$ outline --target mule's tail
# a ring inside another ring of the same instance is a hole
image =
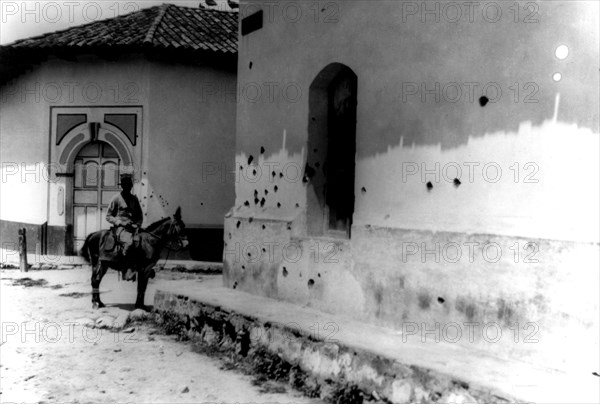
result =
[[[79,256],[83,257],[87,262],[91,262],[89,251],[90,241],[91,238],[94,233],[91,234],[87,236],[83,246],[82,247],[79,251]]]

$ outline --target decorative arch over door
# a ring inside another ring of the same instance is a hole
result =
[[[307,172],[312,174],[310,191],[308,197],[307,217],[308,232],[312,235],[331,235],[345,237],[350,237],[354,207],[356,140],[357,76],[348,66],[333,62],[320,71],[311,84],[309,91],[308,144]]]
[[[115,160],[119,171],[126,171],[134,175],[134,181],[140,180],[142,169],[139,165],[142,160],[143,138],[142,134],[143,118],[143,106],[51,106],[50,111],[50,147],[49,156],[51,177],[56,179],[48,182],[48,226],[54,229],[53,243],[67,254],[76,254],[83,239],[83,234],[108,225],[101,220],[102,210],[107,204],[108,191],[118,192],[118,182],[110,182],[105,173],[118,170],[114,166]],[[95,195],[101,199],[104,194],[104,202],[91,202],[94,183],[98,186]],[[96,217],[92,219],[94,208],[99,212]],[[99,175],[95,181],[94,173]],[[93,147],[99,148],[92,152]]]

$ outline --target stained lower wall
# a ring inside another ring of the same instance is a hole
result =
[[[438,232],[353,225],[351,240],[303,237],[294,236],[299,217],[289,221],[255,218],[235,214],[225,221],[224,284],[247,292],[280,299],[396,329],[410,338],[453,342],[494,354],[563,369],[579,369],[596,366],[588,359],[598,354],[598,337],[597,318],[600,277],[597,271],[599,260],[598,244],[480,234]],[[578,344],[567,344],[572,336],[577,336]]]

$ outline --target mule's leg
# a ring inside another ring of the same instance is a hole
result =
[[[92,305],[94,309],[105,307],[105,306],[100,299],[99,287],[102,279],[108,269],[108,267],[102,263],[99,259],[97,263],[94,267],[92,274],[92,281],[91,279],[92,287]]]
[[[145,292],[148,284],[149,274],[155,264],[153,263],[138,271],[137,297],[135,305],[135,309],[142,309],[146,311],[148,310],[144,304]]]
[[[91,288],[92,286],[92,305],[94,309],[98,308],[96,303],[99,298],[99,278],[98,274],[100,273],[101,269],[101,265],[99,261],[93,262],[92,260]]]

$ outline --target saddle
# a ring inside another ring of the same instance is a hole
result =
[[[100,259],[104,261],[120,262],[124,262],[123,249],[123,242],[119,241],[119,236],[117,232],[118,227],[114,226],[104,234],[100,242]],[[133,235],[132,240],[133,244],[131,248],[135,250],[135,249],[139,248],[140,242],[140,238],[137,229]]]

